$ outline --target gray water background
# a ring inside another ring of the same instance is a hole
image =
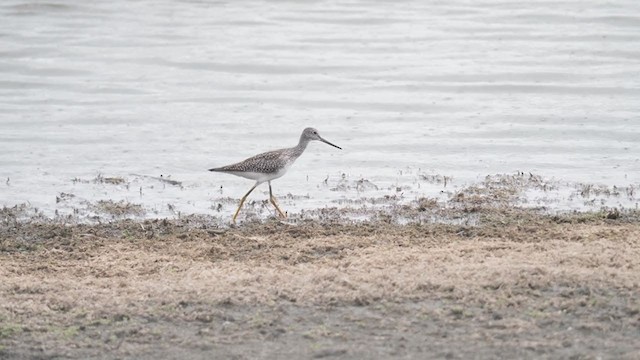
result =
[[[142,204],[154,217],[182,213],[219,213],[227,217],[235,208],[228,198],[239,199],[254,183],[229,175],[208,173],[206,169],[236,162],[259,152],[295,145],[303,128],[313,126],[344,151],[314,142],[285,176],[273,183],[275,192],[289,211],[337,205],[360,198],[400,194],[408,200],[441,194],[444,186],[424,181],[426,174],[452,177],[445,190],[454,191],[496,173],[532,172],[551,182],[634,186],[640,185],[640,2],[636,1],[231,1],[62,1],[3,0],[0,9],[0,206],[27,203],[47,214],[69,211],[80,204],[110,199]],[[114,185],[91,181],[100,176],[124,178],[128,185]],[[161,176],[180,181],[182,186],[172,186],[153,178]],[[75,195],[72,205],[59,200],[62,193]],[[266,185],[251,198],[265,199]],[[376,186],[357,187],[362,178]],[[557,201],[558,208],[580,206]]]

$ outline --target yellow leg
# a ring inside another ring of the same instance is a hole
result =
[[[282,218],[286,218],[287,217],[286,214],[284,214],[278,206],[272,193],[272,190],[270,182],[269,183],[270,200]]]
[[[243,204],[248,196],[259,184],[255,184],[242,198],[239,204],[238,208],[233,217],[233,220],[232,220],[234,224],[236,223],[236,219],[238,215]]]

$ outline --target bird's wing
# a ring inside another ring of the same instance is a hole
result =
[[[276,172],[286,165],[286,157],[283,157],[283,154],[281,150],[276,150],[274,151],[266,152],[249,158],[237,163],[217,168],[211,169],[211,171],[230,172],[234,171],[247,172],[272,173]]]

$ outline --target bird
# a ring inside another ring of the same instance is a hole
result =
[[[308,127],[304,129],[300,137],[297,145],[293,147],[280,149],[259,154],[234,164],[215,168],[208,169],[209,171],[230,174],[242,177],[256,181],[255,185],[241,198],[239,205],[232,219],[232,223],[236,224],[236,219],[246,199],[249,195],[256,187],[265,182],[269,183],[269,199],[277,211],[280,217],[286,218],[286,216],[279,207],[273,194],[272,190],[271,181],[282,177],[290,167],[305,150],[310,141],[320,141],[339,149],[342,150],[342,148],[322,138],[319,133],[315,128]]]

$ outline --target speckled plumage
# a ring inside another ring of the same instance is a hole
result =
[[[290,166],[302,153],[294,147],[266,152],[249,158],[237,163],[217,168],[211,169],[209,171],[222,172],[254,172],[268,174],[275,173],[279,170]]]
[[[305,128],[301,135],[299,142],[295,147],[276,150],[259,154],[237,163],[225,166],[209,169],[209,171],[226,173],[251,179],[257,182],[245,195],[241,200],[237,210],[233,218],[234,223],[241,208],[248,195],[259,185],[264,182],[269,182],[270,200],[282,217],[287,217],[278,207],[273,196],[271,188],[271,181],[284,175],[288,169],[304,151],[310,141],[316,140],[321,141],[340,149],[341,148],[329,142],[321,137],[316,129],[310,128]]]

